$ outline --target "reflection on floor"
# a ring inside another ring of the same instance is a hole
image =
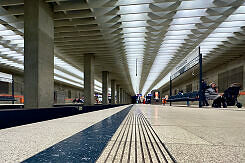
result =
[[[136,105],[148,120],[159,137],[165,144],[170,153],[173,155],[177,162],[245,162],[245,109],[229,108],[225,109],[203,108],[194,108],[173,106],[173,107],[168,106],[146,105]]]

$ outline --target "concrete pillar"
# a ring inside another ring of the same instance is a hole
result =
[[[122,94],[123,98],[122,101],[124,105],[125,103],[125,90],[123,90],[123,96]]]
[[[125,102],[127,105],[127,92],[125,90]]]
[[[127,92],[125,90],[125,104],[127,104]]]
[[[103,105],[107,105],[108,103],[108,85],[109,81],[108,83],[109,76],[109,72],[107,71],[102,71],[102,103]]]
[[[116,104],[116,96],[115,98],[116,94],[116,84],[115,80],[111,80],[111,104]]]
[[[123,104],[123,90],[124,89],[120,88],[120,104]]]
[[[85,106],[89,106],[94,105],[94,73],[94,55],[92,54],[85,54],[84,59],[84,104]]]
[[[122,99],[122,103],[125,104],[125,90],[123,90],[123,96],[122,94],[123,98]]]
[[[126,95],[126,91],[124,89],[123,98],[123,102],[125,105],[126,101],[125,99]]]
[[[116,94],[117,98],[116,97],[117,101],[117,104],[120,104],[120,86],[118,85],[116,85],[116,92],[117,90]]]
[[[124,104],[128,103],[126,101],[126,94],[127,94],[125,89],[124,94]]]
[[[24,0],[24,11],[25,15],[24,20],[24,79],[24,102],[25,108],[40,108],[49,107],[53,106],[54,100],[54,37],[54,26],[53,15],[52,11],[46,3],[42,0]]]

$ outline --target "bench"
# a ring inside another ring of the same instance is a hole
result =
[[[16,101],[16,99],[12,96],[0,96],[0,101]]]
[[[195,91],[197,92],[192,92],[188,93],[180,94],[172,96],[169,97],[167,101],[168,102],[172,102],[187,101],[199,101],[199,92]]]

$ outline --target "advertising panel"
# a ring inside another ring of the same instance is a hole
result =
[[[158,95],[161,93],[158,92],[154,92],[154,99],[157,100],[161,97]]]

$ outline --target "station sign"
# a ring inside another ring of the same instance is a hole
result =
[[[194,66],[199,63],[199,49],[198,47],[195,49],[184,58],[174,69],[171,74],[171,79],[173,79],[177,77],[185,72]]]

